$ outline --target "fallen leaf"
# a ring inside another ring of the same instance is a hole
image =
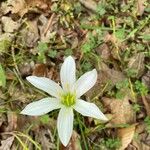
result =
[[[143,74],[145,66],[144,61],[144,57],[145,59],[144,53],[140,52],[142,53],[138,53],[134,55],[134,56],[130,58],[128,65],[128,68],[135,70],[136,70],[136,72],[135,77],[139,77]]]
[[[39,38],[39,36],[37,24],[37,20],[36,19],[33,21],[26,21],[27,25],[28,23],[28,28],[23,28],[20,32],[21,36],[18,36],[17,41],[16,41],[19,46],[20,44],[21,43],[27,46],[28,47],[34,47],[36,45]]]
[[[142,78],[142,82],[149,88],[150,88],[150,71],[148,71]]]
[[[142,16],[144,12],[145,7],[144,2],[145,4],[145,0],[137,0],[137,11],[138,15]]]
[[[49,5],[51,4],[51,2],[47,0],[8,0],[7,2],[3,2],[2,5],[2,11],[5,15],[6,14],[10,12],[13,14],[17,14],[22,17],[30,10],[34,10],[35,11],[37,9],[43,10],[47,10]]]
[[[27,8],[26,2],[23,0],[8,0],[7,3],[8,8],[6,9],[9,9],[12,13],[17,14],[17,13],[21,16],[23,16],[26,12],[27,14],[28,9]]]
[[[14,35],[13,35],[9,33],[5,33],[1,35],[0,36],[0,55],[7,52],[9,49],[13,40]]]
[[[150,104],[148,102],[146,97],[142,95],[142,100],[145,107],[146,112],[149,117],[150,115]]]
[[[26,63],[24,64],[22,66],[22,63],[19,67],[19,70],[22,77],[26,77],[30,75],[31,75],[32,68],[31,64]]]
[[[36,141],[39,143],[40,143],[42,150],[45,150],[56,149],[56,146],[55,146],[53,137],[51,131],[47,128],[43,128],[41,127],[40,129],[36,131],[35,136]]]
[[[106,60],[110,59],[110,55],[111,55],[108,45],[105,43],[102,44],[98,47],[96,48],[96,52],[99,54],[102,59],[108,61]]]
[[[71,50],[72,49],[78,48],[77,47],[79,42],[77,37],[74,37],[71,42],[72,42]]]
[[[124,99],[118,100],[119,99],[109,98],[104,97],[102,100],[104,104],[105,108],[107,108],[111,113],[113,117],[112,118],[111,122],[114,124],[128,124],[135,123],[135,114],[132,108],[132,106],[129,102],[129,100],[127,96],[125,96]]]
[[[60,150],[81,150],[81,148],[79,142],[79,136],[74,130],[70,141],[68,145],[66,146],[68,147],[65,147],[61,144]]]
[[[124,150],[131,142],[134,136],[135,130],[136,125],[132,125],[132,126],[125,128],[118,129],[117,133],[118,132],[117,134],[118,136],[121,140],[121,144],[122,144],[120,148],[118,149],[120,150]]]
[[[41,77],[40,76],[42,77],[46,77],[48,72],[48,69],[46,65],[44,64],[36,64],[33,70],[33,71],[32,75],[37,76]]]
[[[142,140],[138,138],[138,139],[132,141],[132,145],[134,146],[135,150],[150,150],[150,144],[146,144],[145,141],[146,140]],[[139,136],[140,136],[140,135],[139,134]]]
[[[103,63],[101,66],[101,68],[98,73],[98,78],[96,83],[94,87],[88,92],[87,93],[86,95],[91,99],[94,99],[92,98],[102,95],[100,94],[104,94],[102,92],[110,91],[116,84],[117,83],[123,81],[125,79],[125,75],[121,72],[114,69],[107,68],[109,67],[107,65]]]
[[[139,150],[150,150],[150,146],[142,142],[141,145],[141,149]]]
[[[17,126],[17,115],[14,113],[12,112],[8,113],[7,111],[8,124],[7,129],[6,127],[5,131],[11,131],[16,130]]]
[[[56,34],[56,31],[53,30],[54,27],[53,27],[56,22],[58,22],[58,17],[53,14],[52,14],[50,18],[49,17],[49,21],[44,15],[41,15],[39,18],[40,25],[38,25],[38,27],[40,31],[40,38],[41,42],[46,42],[48,43],[50,39],[54,39]]]
[[[51,4],[51,1],[47,0],[26,0],[26,2],[29,8],[30,7],[36,7],[42,10],[47,10],[49,5]]]
[[[95,1],[91,0],[79,0],[82,5],[91,10],[95,12],[97,8],[97,3]]]
[[[14,140],[14,136],[12,136],[6,139],[7,140],[2,140],[1,143],[0,150],[11,150],[11,146],[12,146]]]
[[[20,26],[18,22],[14,21],[9,17],[3,16],[1,19],[3,26],[3,30],[7,33],[11,33],[17,30],[19,27]]]

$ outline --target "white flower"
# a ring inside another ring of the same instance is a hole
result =
[[[46,92],[52,96],[54,97],[52,98],[50,97],[44,98],[38,101],[28,104],[21,112],[21,114],[29,115],[33,116],[37,116],[45,114],[53,110],[60,108],[60,111],[58,117],[57,124],[58,134],[61,141],[65,147],[68,143],[71,137],[73,129],[73,120],[74,116],[73,113],[73,109],[80,113],[84,116],[94,117],[95,118],[107,121],[107,119],[105,116],[94,103],[89,103],[79,98],[91,88],[93,87],[96,82],[97,78],[97,72],[94,68],[93,70],[88,72],[83,75],[76,81],[76,76],[75,74],[76,68],[74,59],[70,56],[68,57],[67,57],[62,65],[60,73],[61,83],[62,87],[58,84],[48,78],[42,77],[31,76],[27,77],[27,80],[36,87]]]

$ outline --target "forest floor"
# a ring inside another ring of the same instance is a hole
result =
[[[0,150],[96,150],[150,150],[150,3],[146,0],[100,0],[40,0],[1,0],[0,3]],[[98,79],[96,85],[88,92],[84,95],[84,99],[95,103],[110,120],[105,122],[75,114],[74,127],[74,131],[70,143],[66,148],[60,143],[57,132],[56,127],[58,112],[57,110],[45,115],[38,117],[24,116],[19,113],[29,103],[45,97],[46,93],[38,90],[29,83],[25,78],[30,75],[46,77],[60,83],[59,71],[65,57],[72,55],[76,61],[77,69],[77,77],[94,68],[98,71]]]

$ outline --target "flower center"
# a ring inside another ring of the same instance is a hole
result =
[[[61,99],[61,103],[68,107],[74,105],[76,100],[76,98],[75,94],[69,93],[65,93],[67,94],[62,95]]]

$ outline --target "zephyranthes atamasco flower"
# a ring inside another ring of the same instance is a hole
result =
[[[65,147],[68,143],[71,137],[73,129],[73,121],[74,117],[73,110],[75,110],[80,113],[84,116],[94,117],[95,118],[103,120],[108,120],[105,116],[100,110],[94,103],[90,103],[83,100],[80,97],[90,89],[93,87],[96,82],[97,78],[97,73],[96,69],[94,69],[84,74],[77,80],[76,79],[76,74],[75,76],[76,68],[76,67],[74,59],[71,56],[67,57],[62,65],[60,73],[61,85],[61,86],[55,82],[49,79],[44,77],[28,76],[27,79],[29,82],[39,89],[44,91],[52,96],[53,97],[47,97],[42,99],[38,101],[33,102],[27,105],[21,112],[21,114],[29,115],[34,116],[38,116],[43,115],[53,110],[61,108],[58,117],[57,124],[58,134],[61,141]]]

